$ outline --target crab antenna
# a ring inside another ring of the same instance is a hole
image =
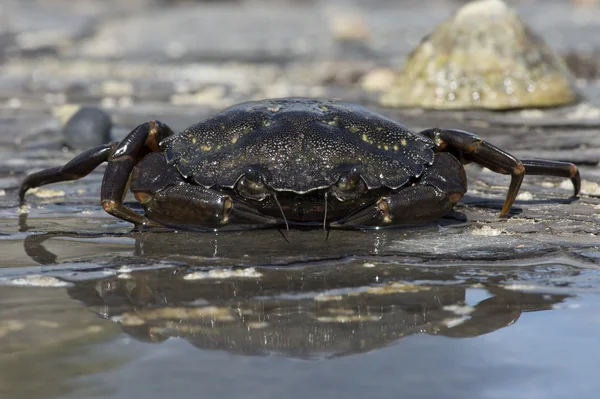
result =
[[[289,231],[289,226],[283,210],[278,200],[275,192],[272,193],[274,199],[277,204],[279,208],[283,218],[286,226],[286,230]]]
[[[328,192],[325,192],[325,205],[324,214],[323,225],[323,229],[326,230],[327,211],[328,197]]]
[[[286,236],[281,230],[282,229],[277,228],[277,230],[287,243],[290,244],[290,242]]]

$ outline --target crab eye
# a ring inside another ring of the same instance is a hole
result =
[[[262,201],[264,199],[269,195],[269,189],[265,184],[263,176],[255,170],[250,167],[238,180],[234,188],[240,195],[246,198]]]
[[[261,174],[260,174],[252,168],[248,169],[243,178],[248,187],[254,190],[259,190],[263,188],[264,186],[264,180]]]
[[[340,177],[335,185],[332,186],[332,192],[335,197],[342,201],[354,198],[356,198],[367,191],[367,186],[362,178],[358,167],[353,167],[350,171]]]
[[[341,176],[337,183],[337,185],[340,189],[345,191],[347,190],[351,190],[356,187],[362,182],[361,180],[360,173],[357,167],[353,167],[346,175]]]

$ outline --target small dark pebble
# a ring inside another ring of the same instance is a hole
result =
[[[100,109],[92,107],[82,107],[68,120],[63,129],[65,144],[72,149],[87,149],[110,141],[110,134],[112,127],[112,121],[110,115]]]

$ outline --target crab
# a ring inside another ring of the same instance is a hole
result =
[[[335,228],[379,227],[431,222],[448,214],[467,191],[467,181],[463,163],[475,162],[495,172],[511,176],[508,192],[499,216],[506,218],[514,202],[525,174],[556,176],[571,179],[576,197],[580,189],[579,169],[572,163],[534,159],[519,159],[473,134],[462,130],[434,128],[415,133],[399,123],[359,105],[342,102],[307,98],[281,98],[242,103],[225,110],[176,134],[164,123],[152,121],[137,126],[121,141],[98,146],[80,154],[65,165],[36,172],[26,177],[18,193],[22,204],[27,189],[51,183],[82,178],[90,173],[103,162],[107,162],[101,189],[102,208],[109,214],[139,226],[158,226],[167,228],[201,230],[234,229],[313,225]],[[128,187],[144,210],[143,215],[123,203]]]

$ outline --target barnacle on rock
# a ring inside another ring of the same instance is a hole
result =
[[[443,23],[427,36],[411,54],[391,89],[381,96],[381,105],[395,107],[418,107],[438,109],[467,109],[471,108],[504,109],[559,106],[574,103],[578,98],[578,94],[572,83],[570,73],[562,60],[556,56],[548,45],[523,24],[517,13],[500,0],[480,0],[465,5],[449,20]]]

